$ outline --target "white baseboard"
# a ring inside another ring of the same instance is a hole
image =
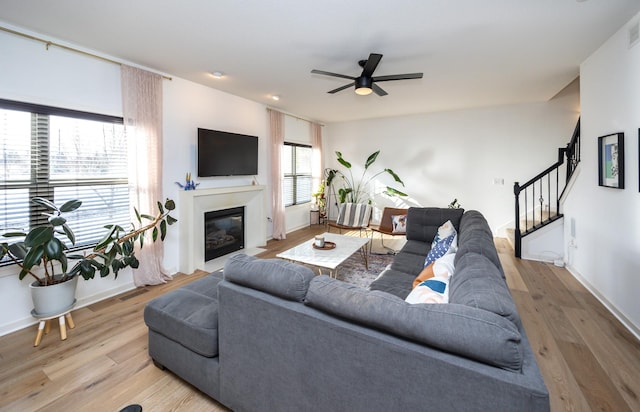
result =
[[[636,338],[640,340],[640,328],[631,321],[623,314],[610,302],[603,296],[574,268],[567,265],[566,268],[584,287],[614,315]]]
[[[122,293],[136,288],[132,280],[131,282],[124,283],[114,288],[102,291],[98,293],[80,298],[77,301],[74,310],[84,307]],[[28,316],[10,323],[0,326],[0,336],[2,336],[25,328],[38,323],[38,320],[30,316]]]

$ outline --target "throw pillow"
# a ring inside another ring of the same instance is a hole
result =
[[[417,287],[420,283],[430,278],[434,277],[434,275],[433,266],[435,262],[432,262],[432,263],[424,267],[424,268],[416,278],[414,279],[413,284],[413,288]]]
[[[448,237],[456,232],[455,228],[450,220],[448,220],[439,227],[437,233],[432,242],[432,248],[440,241]]]
[[[434,277],[424,281],[411,291],[411,292],[404,301],[411,304],[432,303],[436,304],[441,303],[448,303],[448,286],[449,282],[448,278]]]
[[[449,253],[455,252],[455,250],[451,248],[452,243],[456,237],[456,234],[452,234],[436,243],[436,245],[432,247],[427,256],[424,265],[426,266],[433,262],[437,259]]]
[[[455,257],[455,253],[449,253],[444,256],[436,260],[433,264],[433,271],[434,277],[441,277],[450,278],[454,273],[455,269],[454,265]]]
[[[455,254],[447,254],[427,266],[421,273],[430,272],[432,276],[424,279],[416,284],[417,278],[414,282],[414,288],[405,301],[412,304],[421,303],[449,303],[449,281],[454,272],[454,264]]]
[[[406,215],[393,215],[391,216],[392,222],[392,233],[395,234],[405,234],[406,232]]]

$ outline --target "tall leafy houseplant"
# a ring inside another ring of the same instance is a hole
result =
[[[398,175],[390,169],[386,168],[374,174],[367,174],[371,166],[376,160],[381,150],[379,150],[369,155],[365,163],[362,175],[356,180],[353,175],[352,170],[352,164],[344,159],[341,152],[336,151],[337,161],[347,169],[348,175],[336,169],[330,169],[327,174],[326,185],[330,187],[336,178],[342,178],[343,187],[338,188],[338,198],[340,203],[371,203],[371,194],[369,191],[369,187],[373,180],[380,175],[385,173],[391,176],[397,182],[404,186],[404,184]],[[387,185],[383,193],[392,196],[406,196],[408,195]]]
[[[134,208],[138,225],[133,224],[129,231],[118,225],[110,224],[105,226],[106,232],[90,254],[79,254],[71,251],[59,237],[65,237],[71,245],[75,245],[75,236],[64,215],[78,209],[83,203],[79,200],[70,200],[59,206],[44,198],[34,197],[31,201],[44,209],[48,220],[47,224],[35,227],[27,232],[9,232],[2,235],[6,238],[20,238],[21,240],[12,243],[6,242],[0,243],[0,259],[8,256],[20,268],[19,277],[21,281],[27,274],[35,279],[34,286],[49,286],[63,283],[80,275],[86,280],[93,279],[98,272],[101,277],[107,277],[112,271],[117,278],[119,270],[129,267],[136,269],[140,264],[135,255],[134,248],[135,242],[139,242],[140,246],[144,246],[145,232],[152,230],[152,240],[165,239],[167,227],[177,221],[168,214],[175,209],[175,203],[168,198],[164,204],[158,203],[158,213],[154,216],[141,214]],[[70,261],[76,261],[70,268]],[[40,266],[42,271],[35,271]]]

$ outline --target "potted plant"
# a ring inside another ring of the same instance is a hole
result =
[[[20,238],[12,243],[6,242],[0,243],[0,259],[8,256],[20,269],[18,276],[20,280],[29,274],[34,280],[30,285],[34,305],[34,312],[38,315],[59,313],[73,306],[78,275],[82,276],[85,280],[93,279],[98,272],[101,278],[113,273],[116,278],[119,271],[127,267],[136,268],[140,265],[133,249],[137,241],[143,247],[145,239],[145,232],[152,230],[152,241],[164,240],[168,226],[178,221],[169,215],[170,211],[175,209],[175,203],[168,198],[163,205],[158,201],[158,213],[154,216],[141,214],[134,208],[138,226],[133,224],[129,231],[116,224],[105,225],[106,233],[89,254],[80,254],[71,250],[61,238],[66,239],[71,246],[75,245],[75,236],[64,215],[78,209],[83,203],[79,200],[70,200],[59,206],[44,198],[34,197],[31,201],[44,209],[43,213],[47,218],[47,224],[31,228],[28,232],[10,232],[2,234],[6,238]],[[143,219],[148,222],[143,225]]]
[[[371,201],[369,190],[369,186],[372,181],[381,174],[386,173],[393,177],[394,180],[404,186],[404,184],[398,175],[390,169],[386,168],[370,176],[367,176],[368,169],[376,160],[381,150],[379,150],[369,155],[365,163],[363,172],[358,181],[354,178],[352,172],[352,164],[343,158],[341,152],[336,151],[337,161],[348,170],[348,176],[336,169],[329,169],[326,174],[326,185],[331,186],[337,176],[342,178],[343,187],[338,188],[338,198],[340,203],[370,203]],[[392,196],[406,196],[408,195],[394,188],[387,186],[383,193]]]
[[[326,210],[325,185],[325,179],[321,180],[317,191],[312,194],[315,200],[315,204],[320,214],[320,219],[324,218]]]

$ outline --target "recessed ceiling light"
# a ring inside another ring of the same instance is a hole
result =
[[[223,77],[223,73],[218,71],[215,71],[211,73],[211,76],[217,79],[221,79]]]
[[[278,95],[273,95],[272,94],[271,99],[275,101],[279,101],[280,100],[280,96]]]

